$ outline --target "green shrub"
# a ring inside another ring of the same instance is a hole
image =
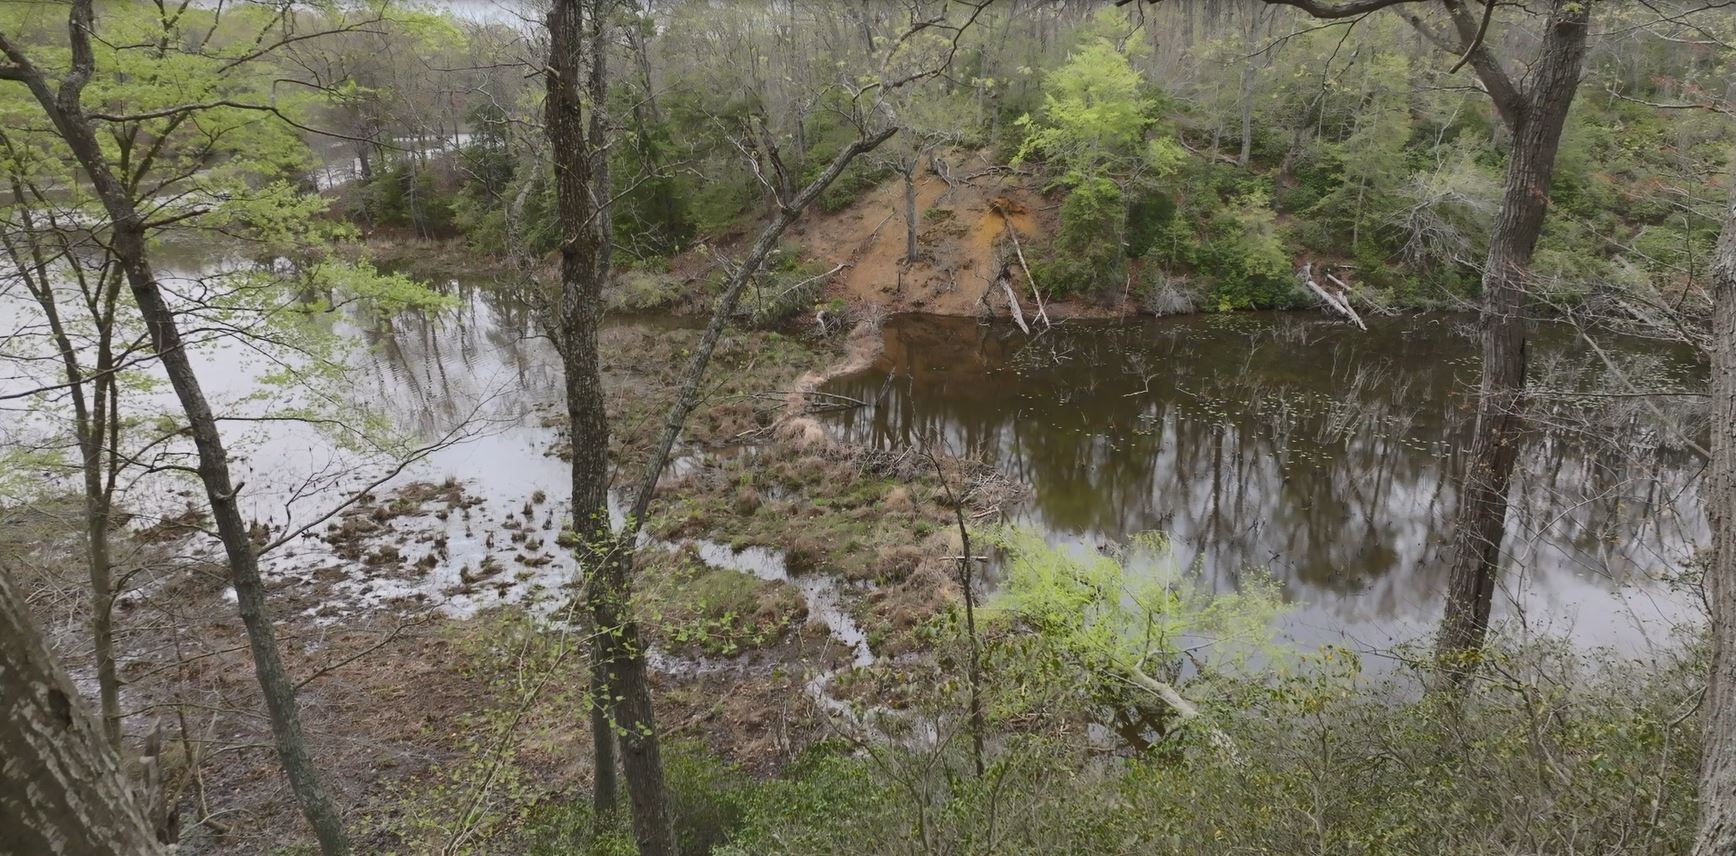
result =
[[[1068,195],[1062,206],[1059,231],[1053,246],[1053,255],[1039,261],[1032,274],[1044,290],[1052,296],[1093,293],[1120,285],[1125,263],[1125,233],[1127,211],[1120,186],[1105,178],[1091,178],[1080,182]]]
[[[436,166],[407,159],[400,161],[384,172],[378,174],[363,188],[367,216],[374,224],[414,228],[425,237],[451,234],[455,222],[453,206],[456,195],[455,184],[438,175]]]
[[[1699,726],[1691,716],[1706,665],[1700,645],[1640,661],[1577,652],[1567,643],[1544,641],[1495,648],[1466,696],[1453,705],[1421,694],[1426,675],[1405,671],[1366,675],[1356,655],[1328,648],[1294,673],[1243,682],[1205,712],[1225,742],[1216,747],[1193,728],[1171,732],[1156,749],[1129,755],[1092,748],[1086,741],[1019,730],[997,731],[985,779],[975,779],[962,737],[934,749],[878,747],[871,759],[816,749],[779,778],[756,787],[738,835],[719,854],[897,854],[911,851],[1058,854],[1240,853],[1447,854],[1478,856],[1518,853],[1643,854],[1685,852],[1694,828]]]
[[[1176,202],[1168,192],[1152,187],[1138,187],[1130,194],[1125,215],[1126,248],[1125,253],[1128,258],[1141,258],[1149,254],[1165,233],[1176,213]]]
[[[1300,304],[1302,300],[1288,254],[1274,227],[1274,215],[1260,194],[1240,199],[1234,207],[1221,213],[1214,223],[1215,236],[1200,247],[1197,259],[1199,270],[1214,280],[1212,298],[1220,310],[1260,308],[1288,308]]]
[[[1099,273],[1088,262],[1068,256],[1050,256],[1031,261],[1032,276],[1043,291],[1051,298],[1090,293],[1100,285]]]
[[[671,742],[664,746],[664,773],[672,818],[676,827],[678,851],[682,856],[705,856],[729,839],[741,825],[749,809],[754,783],[745,773],[721,760],[700,743]]]
[[[622,271],[610,286],[607,297],[610,308],[631,311],[644,311],[662,308],[677,302],[682,296],[681,281],[675,275],[639,268]]]
[[[504,206],[497,201],[477,198],[468,193],[459,195],[453,206],[453,224],[465,237],[467,245],[472,252],[484,255],[495,255],[505,253],[509,247],[506,213]]]
[[[667,166],[682,157],[674,143],[671,122],[651,123],[628,102],[640,96],[617,91],[619,115],[635,115],[634,133],[620,140],[611,153],[611,175],[615,196],[611,210],[611,221],[618,250],[626,258],[646,258],[676,254],[689,245],[696,232],[695,218],[688,206],[694,195],[693,178]]]
[[[742,170],[725,168],[720,164],[714,164],[705,181],[696,182],[690,191],[689,210],[696,232],[703,235],[714,236],[727,231],[760,199],[761,186]]]

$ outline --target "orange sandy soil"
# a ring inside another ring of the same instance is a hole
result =
[[[804,255],[818,266],[846,265],[827,283],[826,296],[841,298],[857,307],[877,306],[889,312],[919,312],[943,315],[991,315],[1010,318],[1004,290],[994,283],[1005,259],[1026,320],[1035,319],[1038,305],[1007,235],[1009,225],[1016,231],[1027,262],[1034,261],[1058,226],[1059,201],[1042,195],[1038,179],[992,163],[983,152],[942,152],[952,184],[937,175],[931,162],[924,161],[917,184],[918,260],[905,265],[906,235],[903,179],[895,175],[837,212],[811,211],[787,231],[785,241],[800,246]],[[1078,300],[1044,301],[1051,320],[1069,317],[1104,317],[1122,314],[1122,308]],[[709,251],[691,251],[673,260],[672,269],[687,281],[696,281],[715,267]],[[734,229],[715,243],[726,251],[748,243],[758,231],[756,226]]]
[[[905,266],[904,184],[896,176],[840,212],[812,216],[794,230],[793,236],[816,262],[826,265],[848,264],[834,279],[829,292],[857,304],[877,303],[889,309],[956,315],[975,314],[1001,268],[997,249],[1010,225],[1027,245],[1040,234],[1036,213],[1044,203],[1019,177],[997,174],[949,185],[931,170],[925,169],[917,184],[918,260]],[[935,209],[951,212],[951,216],[934,217],[925,213]],[[1005,299],[997,292],[992,299]]]
[[[1039,306],[1008,236],[1008,227],[1016,230],[1027,263],[1039,258],[1058,226],[1060,200],[1041,194],[1039,179],[993,163],[985,152],[942,152],[952,184],[939,177],[931,160],[923,162],[917,184],[918,259],[905,264],[904,183],[896,174],[835,213],[812,209],[786,233],[784,242],[798,244],[806,258],[827,268],[841,264],[846,266],[829,280],[825,293],[859,307],[877,306],[889,312],[919,312],[942,315],[991,315],[1011,319],[1004,290],[994,283],[1004,263],[1026,320],[1035,319]],[[471,253],[460,238],[424,240],[404,230],[374,229],[369,236],[369,257],[418,277],[487,276],[499,270],[500,260]],[[691,284],[716,270],[715,250],[739,255],[759,232],[760,223],[746,220],[671,260],[671,273]],[[1127,314],[1128,307],[1075,299],[1045,301],[1043,307],[1052,320],[1073,317],[1108,317]],[[697,295],[668,309],[677,314],[710,313],[710,302]],[[553,277],[553,257],[541,261],[536,276]]]
[[[858,305],[878,305],[892,312],[910,311],[946,315],[1008,314],[1004,290],[994,283],[1004,260],[1010,265],[1011,283],[1027,320],[1036,316],[1037,303],[1007,235],[1008,227],[1016,231],[1027,262],[1035,259],[1033,249],[1047,244],[1057,225],[1059,203],[1040,194],[1036,180],[1004,169],[986,172],[989,162],[981,153],[945,154],[953,181],[950,185],[925,162],[917,186],[918,260],[905,265],[904,181],[896,175],[839,212],[809,215],[790,234],[816,262],[829,266],[847,264],[831,281],[827,293]],[[1081,301],[1046,301],[1049,318],[1114,315],[1117,309]],[[931,211],[950,212],[936,217]]]

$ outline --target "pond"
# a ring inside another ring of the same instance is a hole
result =
[[[828,391],[874,403],[830,417],[844,439],[886,448],[930,441],[985,458],[1032,489],[1013,520],[1075,550],[1100,549],[1147,530],[1167,532],[1209,585],[1230,590],[1249,573],[1272,573],[1294,605],[1286,631],[1302,643],[1343,642],[1367,649],[1425,635],[1439,614],[1456,474],[1471,426],[1477,361],[1473,319],[1452,314],[1375,319],[1368,333],[1310,314],[1243,314],[1116,322],[1067,322],[1037,337],[964,318],[897,315],[883,327],[884,351],[868,371],[830,383]],[[490,542],[486,531],[539,492],[554,500],[547,513],[563,517],[567,467],[551,456],[561,393],[559,364],[526,310],[486,289],[451,283],[459,308],[431,317],[405,315],[384,326],[330,322],[356,344],[349,376],[313,385],[261,388],[277,359],[232,338],[218,337],[196,349],[195,360],[214,406],[234,417],[226,426],[248,515],[280,529],[310,523],[330,512],[335,493],[393,475],[385,487],[455,477],[485,503],[474,526],[454,520],[443,560],[411,588],[461,614],[571,579],[571,559],[558,550],[519,587],[453,595],[453,581],[489,557],[512,559],[516,545]],[[1702,432],[1687,397],[1633,398],[1570,327],[1540,327],[1532,345],[1535,430],[1527,435],[1518,473],[1497,616],[1633,653],[1665,640],[1673,623],[1694,617],[1693,602],[1667,584],[1706,537],[1695,485],[1702,464],[1687,442]],[[409,447],[461,434],[398,472],[395,458],[349,448],[329,429],[268,418],[324,400],[403,433]],[[1649,389],[1703,388],[1705,367],[1694,354],[1649,342],[1611,338],[1600,349]],[[130,482],[121,499],[134,510],[170,514],[199,499],[187,479]],[[194,251],[163,258],[164,281],[180,289],[246,263]],[[316,542],[299,540],[267,563],[279,574],[307,574],[329,558]],[[610,336],[657,335],[670,319],[612,319]],[[359,609],[402,595],[405,588],[358,578]],[[134,394],[134,412],[174,411],[172,395],[162,386]],[[14,296],[0,310],[25,319],[32,311]]]
[[[871,403],[831,417],[846,439],[882,447],[934,444],[985,459],[1031,487],[1013,521],[1078,550],[1105,549],[1145,530],[1164,531],[1207,584],[1231,590],[1245,574],[1270,572],[1293,604],[1285,629],[1300,643],[1378,648],[1425,636],[1439,616],[1458,473],[1472,426],[1478,358],[1473,317],[1444,314],[1375,319],[1367,333],[1314,315],[1250,313],[1121,322],[1067,322],[1036,337],[966,318],[896,315],[883,327],[884,351],[867,371],[828,384],[827,391]],[[1672,626],[1693,616],[1691,599],[1668,584],[1707,533],[1694,484],[1702,463],[1691,450],[1698,426],[1687,396],[1628,397],[1603,360],[1566,325],[1543,325],[1530,345],[1536,418],[1520,455],[1496,614],[1510,629],[1544,630],[1633,653],[1666,641]],[[1637,340],[1610,339],[1600,349],[1647,389],[1691,390],[1703,383],[1705,368],[1692,352]]]

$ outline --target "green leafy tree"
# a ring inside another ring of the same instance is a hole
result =
[[[327,854],[348,851],[348,837],[313,764],[299,721],[296,692],[280,658],[258,564],[261,548],[243,518],[241,488],[231,477],[228,460],[236,438],[219,430],[221,414],[206,395],[190,355],[216,343],[238,340],[269,354],[283,367],[271,380],[319,392],[343,363],[321,308],[362,302],[381,312],[444,306],[446,300],[403,280],[348,261],[334,244],[353,232],[323,217],[327,203],[299,190],[313,159],[299,135],[314,97],[305,87],[279,92],[287,70],[275,65],[280,48],[317,37],[274,8],[246,5],[233,9],[107,4],[80,0],[63,5],[8,5],[0,10],[0,110],[8,200],[8,253],[53,336],[64,380],[39,392],[89,385],[93,394],[70,415],[85,483],[93,610],[101,624],[114,597],[99,529],[106,532],[119,470],[133,465],[136,448],[155,449],[169,461],[153,469],[199,476],[225,553],[282,765]],[[153,264],[159,247],[178,236],[227,236],[243,258],[283,259],[281,263],[237,262],[199,276],[197,288],[179,288]],[[179,413],[140,423],[123,418],[120,396],[140,383],[146,368],[165,374],[181,405]],[[118,731],[111,678],[99,664],[99,692],[111,740]],[[365,421],[350,410],[334,422],[356,432]],[[135,446],[121,443],[149,425]],[[110,644],[98,626],[98,648]]]
[[[1141,96],[1141,81],[1125,54],[1106,39],[1097,39],[1076,51],[1067,63],[1048,75],[1044,84],[1044,108],[1041,120],[1026,115],[1017,122],[1029,131],[1018,157],[1038,153],[1064,169],[1062,183],[1073,184],[1106,170],[1125,171],[1127,159],[1136,153],[1148,120]]]
[[[1216,593],[1189,574],[1176,559],[1167,537],[1145,532],[1120,552],[1079,554],[1049,545],[1034,533],[1015,529],[998,532],[993,540],[1006,554],[1004,591],[990,604],[989,619],[1027,632],[1023,636],[1000,637],[1014,648],[998,652],[997,661],[1025,674],[998,672],[991,685],[1048,686],[1039,696],[1002,694],[1016,706],[997,710],[998,717],[1021,715],[1030,704],[1044,705],[1058,692],[1087,703],[1086,716],[1108,715],[1130,742],[1147,746],[1149,731],[1161,738],[1202,716],[1201,702],[1214,676],[1238,673],[1257,655],[1276,656],[1270,637],[1283,602],[1275,580],[1260,574],[1245,574],[1236,593]],[[1222,737],[1208,720],[1199,723],[1212,741],[1222,745]]]
[[[1126,259],[1143,256],[1151,246],[1170,209],[1160,182],[1177,172],[1187,160],[1186,152],[1168,131],[1153,135],[1155,102],[1131,61],[1144,47],[1136,40],[1113,41],[1106,33],[1126,24],[1119,12],[1101,13],[1084,32],[1083,44],[1043,81],[1043,109],[1039,117],[1023,116],[1016,123],[1027,132],[1015,161],[1037,154],[1057,173],[1056,183],[1071,190],[1061,212],[1061,226],[1052,257],[1039,264],[1041,286],[1052,294],[1087,291],[1124,282]]]

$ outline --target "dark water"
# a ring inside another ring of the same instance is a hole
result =
[[[1478,353],[1469,318],[1444,315],[1376,320],[1368,333],[1308,315],[1244,314],[1111,323],[1069,322],[1036,339],[969,319],[899,316],[886,323],[884,354],[867,373],[835,381],[828,390],[880,403],[835,417],[836,426],[853,440],[883,446],[942,441],[954,452],[978,453],[1033,488],[1017,520],[1079,550],[1119,541],[1145,529],[1165,531],[1211,584],[1228,589],[1253,568],[1277,576],[1295,607],[1288,629],[1298,640],[1381,644],[1420,636],[1438,616],[1456,477],[1471,428]],[[1497,614],[1521,625],[1634,651],[1663,639],[1671,622],[1691,616],[1689,600],[1661,582],[1680,568],[1706,531],[1694,485],[1702,463],[1681,441],[1700,432],[1685,398],[1660,398],[1664,419],[1612,379],[1604,363],[1565,326],[1539,327],[1530,348],[1538,416],[1521,452]],[[1650,388],[1699,389],[1705,370],[1691,353],[1636,340],[1609,340],[1604,351]]]

